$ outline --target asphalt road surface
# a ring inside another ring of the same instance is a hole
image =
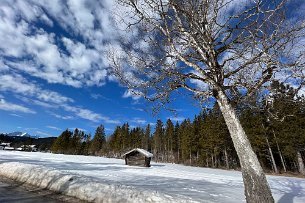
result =
[[[39,189],[26,185],[18,183],[15,182],[5,178],[0,177],[0,203],[55,203],[65,203],[69,202],[72,203],[76,203],[83,202],[83,201],[73,198],[69,197],[47,190],[43,189]]]

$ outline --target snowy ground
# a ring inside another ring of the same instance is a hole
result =
[[[76,196],[79,195],[85,200],[84,196],[91,196],[92,198],[87,197],[88,200],[93,200],[98,201],[98,198],[108,198],[110,203],[114,196],[118,202],[127,200],[137,202],[142,199],[143,201],[160,202],[172,201],[175,202],[188,202],[192,201],[197,202],[245,202],[241,173],[236,171],[229,171],[185,166],[172,164],[152,163],[152,167],[148,168],[125,166],[123,160],[97,157],[64,155],[42,153],[7,151],[0,151],[0,175],[10,176],[20,181],[24,181],[44,187],[48,186],[52,181],[53,185],[51,189],[66,190],[65,193]],[[276,203],[305,203],[305,180],[300,178],[268,176],[268,181],[271,187]],[[122,199],[117,196],[123,196]],[[31,179],[35,179],[34,183]]]

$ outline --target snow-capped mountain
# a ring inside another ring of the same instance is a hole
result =
[[[37,136],[33,136],[25,132],[11,132],[13,133],[9,133],[5,134],[8,136],[15,137],[25,137],[38,138]]]
[[[9,133],[6,135],[11,136],[25,137],[29,137],[32,136],[27,133],[19,132],[11,132],[13,133]]]

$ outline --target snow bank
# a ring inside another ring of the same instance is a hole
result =
[[[18,162],[0,163],[0,175],[17,181],[58,192],[84,200],[92,202],[180,202],[173,198],[156,192],[140,190],[133,187],[121,185],[115,185],[105,184],[83,176],[75,175],[60,171],[52,168],[30,164],[26,164]]]

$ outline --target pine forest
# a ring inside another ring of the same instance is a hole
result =
[[[93,136],[87,134],[77,129],[73,132],[66,130],[54,141],[51,150],[55,153],[93,155],[120,158],[127,151],[134,148],[142,148],[154,153],[154,162],[161,162],[176,163],[201,167],[205,167],[229,169],[240,169],[239,161],[223,117],[216,103],[211,109],[205,109],[192,119],[186,119],[179,123],[175,123],[168,119],[165,123],[158,119],[155,125],[148,125],[144,127],[139,127],[131,128],[128,123],[116,127],[114,131],[110,136],[106,136],[104,126],[100,125]],[[266,172],[275,173],[298,173],[305,175],[304,163],[305,135],[305,101],[303,96],[296,97],[293,89],[277,82],[272,83],[272,97],[264,97],[262,92],[254,98],[246,101],[239,102],[240,105],[236,106],[237,112],[243,126],[248,135],[253,149],[257,155],[262,166]],[[233,102],[237,98],[231,98]]]

